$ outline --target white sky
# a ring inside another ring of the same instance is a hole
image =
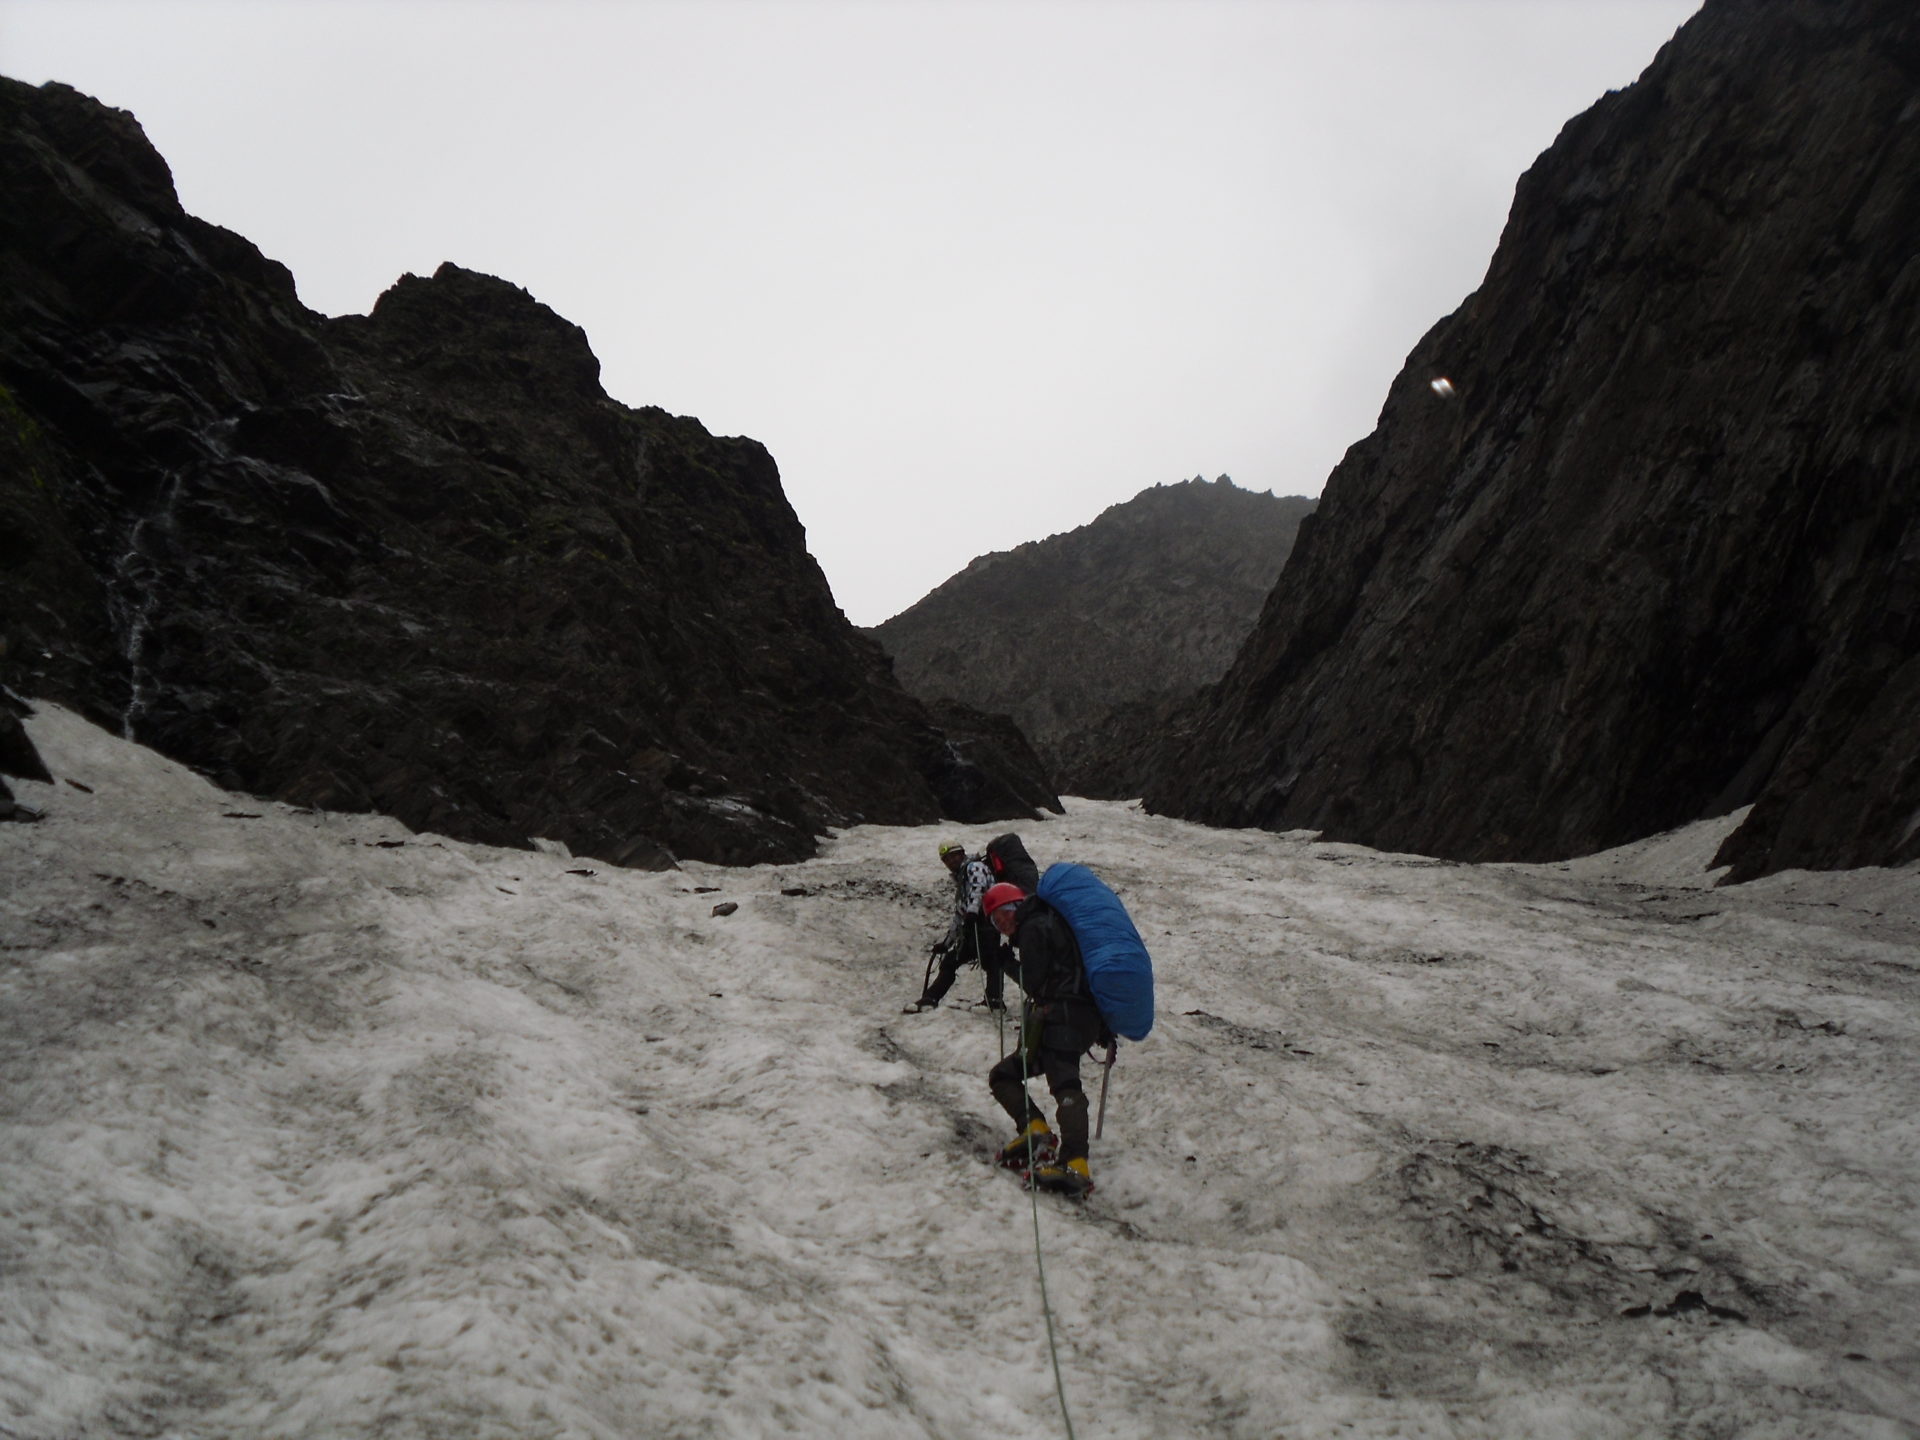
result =
[[[1159,1019],[1145,1043],[1121,1047],[1086,1208],[1028,1194],[984,1158],[1012,1132],[984,1085],[1002,1039],[994,1017],[956,1004],[905,1017],[950,891],[933,849],[950,827],[851,829],[805,864],[647,874],[412,834],[382,817],[319,814],[227,793],[50,705],[28,723],[56,782],[13,786],[46,819],[0,827],[0,1434],[306,1440],[368,1435],[1056,1440],[1064,1434],[1040,1308],[1036,1226],[1070,1414],[1087,1440],[1634,1440],[1654,1436],[1910,1440],[1920,1425],[1920,889],[1915,868],[1779,876],[1716,890],[1704,866],[1736,816],[1570,864],[1471,866],[1145,816],[1128,804],[1079,801],[1024,834],[1036,860],[1081,859],[1120,888],[1154,955]],[[949,999],[981,995],[969,969]]]
[[[767,444],[842,607],[860,625],[894,615],[981,553],[1072,528],[1152,484],[1226,472],[1247,488],[1315,495],[1347,446],[1366,435],[1405,352],[1483,277],[1519,175],[1569,118],[1637,76],[1698,0],[632,0],[382,0],[0,0],[0,71],[24,81],[62,80],[136,114],[172,167],[186,208],[246,236],[293,270],[306,303],[328,313],[364,312],[396,277],[450,260],[518,283],[587,331],[615,399],[661,407]]]

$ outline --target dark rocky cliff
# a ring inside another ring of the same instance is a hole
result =
[[[545,836],[612,863],[666,864],[673,855],[729,862],[799,857],[829,824],[1027,818],[1056,798],[1014,777],[1039,771],[1033,756],[955,742],[893,680],[882,652],[838,611],[762,446],[709,435],[696,421],[610,401],[583,332],[512,285],[452,266],[398,282],[367,316],[327,320],[298,304],[290,275],[243,239],[182,212],[167,168],[133,120],[65,87],[0,84],[0,678],[18,692],[67,702],[236,788],[318,806],[385,811],[416,827],[504,845]]]
[[[1920,9],[1908,0],[1709,0],[1635,85],[1578,116],[1520,181],[1507,227],[1482,287],[1421,340],[1390,390],[1377,427],[1337,468],[1248,644],[1197,720],[1164,753],[1150,808],[1215,823],[1310,828],[1374,845],[1468,859],[1553,858],[1598,849],[1751,803],[1754,810],[1721,853],[1738,879],[1777,869],[1905,862],[1920,855],[1920,331]],[[1444,375],[1458,390],[1449,402],[1429,386]]]
[[[1010,714],[1049,766],[1056,785],[1071,794],[1137,795],[1131,718],[1149,713],[1152,703],[1186,696],[1221,677],[1251,628],[1313,500],[1241,490],[1224,477],[1152,487],[1073,531],[980,558],[908,609],[875,629],[906,689],[924,698],[957,697],[984,710]]]

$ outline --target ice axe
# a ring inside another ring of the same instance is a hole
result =
[[[923,995],[931,989],[936,963],[943,959],[951,939],[950,935],[932,943],[923,979]]]
[[[1103,1130],[1108,1091],[1112,1069],[1117,1058],[1118,1040],[1110,1038],[1107,1043],[1107,1056],[1100,1062],[1104,1068],[1094,1134],[1095,1138],[1100,1138]]]

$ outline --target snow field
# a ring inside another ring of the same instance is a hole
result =
[[[982,843],[995,830],[855,828],[803,865],[648,874],[411,834],[384,818],[314,814],[231,794],[48,705],[29,724],[57,782],[16,787],[47,819],[0,831],[0,1436],[107,1436],[1029,1437],[1064,1435],[1040,1310],[1032,1198],[982,1157],[1012,1131],[983,1084],[1002,1039],[969,970],[941,1010],[906,1017],[946,903],[936,839]],[[1920,1121],[1916,1117],[1920,880],[1912,871],[1794,876],[1716,890],[1705,867],[1729,820],[1561,866],[1463,866],[1292,836],[1217,831],[1078,800],[1065,816],[1021,828],[1037,860],[1081,859],[1122,892],[1157,960],[1159,1023],[1147,1043],[1122,1047],[1086,1207],[1041,1196],[1036,1210],[1068,1401],[1080,1437],[1893,1437],[1920,1434]]]

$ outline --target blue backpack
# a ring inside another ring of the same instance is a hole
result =
[[[1036,894],[1066,918],[1081,951],[1092,994],[1108,1026],[1119,1035],[1134,1042],[1144,1039],[1152,1029],[1154,1008],[1152,966],[1149,953],[1119,897],[1086,866],[1065,861],[1051,865],[1040,878]]]

